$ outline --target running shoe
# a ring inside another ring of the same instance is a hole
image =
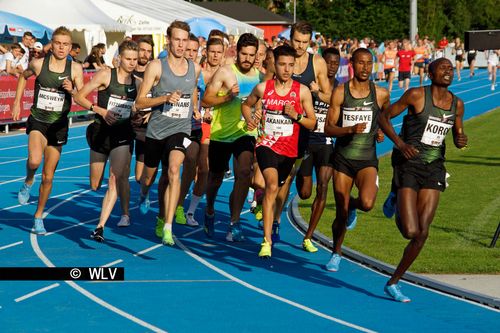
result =
[[[387,218],[391,218],[394,216],[396,209],[396,193],[395,193],[391,191],[388,196],[384,202],[383,207],[383,213]]]
[[[252,188],[250,188],[248,192],[247,197],[246,199],[248,204],[251,204],[254,200],[254,189]]]
[[[351,230],[354,229],[357,223],[357,210],[355,209],[350,209],[348,213],[348,217],[347,226],[346,225],[347,230]]]
[[[186,224],[191,227],[195,227],[199,226],[199,224],[194,218],[194,214],[190,213],[187,213],[186,218]]]
[[[23,183],[23,184],[18,193],[18,202],[22,205],[28,204],[27,203],[30,197],[30,191],[32,187],[34,182],[30,185],[26,184],[28,183]]]
[[[263,243],[261,243],[261,248],[258,255],[261,258],[271,258],[271,252],[272,250],[271,245],[264,237]]]
[[[495,86],[493,83],[491,86],[491,91],[494,91],[495,90]]]
[[[120,220],[117,224],[118,227],[126,227],[130,226],[130,219],[128,215],[122,215]]]
[[[226,235],[226,240],[230,242],[240,242],[244,241],[244,237],[242,229],[240,223],[233,223],[235,224],[230,224]]]
[[[149,193],[145,196],[143,196],[140,193],[139,204],[141,214],[146,215],[149,210],[150,206]]]
[[[175,245],[175,242],[173,238],[172,231],[170,230],[163,230],[163,233],[162,242],[164,245],[173,246]]]
[[[230,169],[226,171],[224,175],[224,178],[230,178],[232,174],[232,172]]]
[[[176,209],[175,216],[175,220],[177,224],[181,224],[184,225],[187,223],[184,211],[184,207],[182,206],[178,206]]]
[[[391,285],[385,285],[384,290],[385,293],[391,297],[396,301],[406,303],[411,301],[411,299],[406,296],[402,293],[399,285],[397,284],[393,284]]]
[[[313,253],[318,251],[318,248],[314,246],[314,245],[310,239],[304,239],[303,243],[302,244],[303,249],[307,252]]]
[[[32,233],[39,235],[42,235],[46,233],[46,229],[44,227],[43,219],[41,218],[34,218],[34,224],[32,229]]]
[[[280,241],[280,224],[278,221],[274,221],[273,224],[272,228],[272,232],[271,239],[273,243],[276,243]]]
[[[98,227],[92,232],[93,233],[89,236],[93,239],[98,242],[102,242],[104,241],[103,232],[103,227]]]
[[[204,231],[206,235],[210,238],[212,238],[214,235],[214,228],[215,214],[211,215],[205,213],[204,226]]]
[[[335,253],[333,253],[329,261],[326,265],[326,270],[333,272],[335,272],[339,270],[340,260],[341,262],[341,257],[339,254]]]
[[[263,219],[263,215],[262,204],[258,204],[255,208],[254,211],[255,217],[258,221]]]
[[[157,216],[157,220],[155,229],[155,233],[157,237],[162,238],[163,236],[163,229],[165,222],[164,218],[158,217]]]

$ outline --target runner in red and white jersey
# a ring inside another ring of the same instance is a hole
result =
[[[259,255],[261,257],[270,257],[272,241],[271,235],[273,227],[278,228],[277,224],[273,226],[273,219],[276,202],[276,198],[280,190],[287,190],[283,185],[288,177],[298,155],[298,144],[300,125],[309,130],[314,129],[316,122],[311,93],[308,87],[297,82],[292,79],[293,70],[295,62],[296,52],[294,48],[286,45],[275,48],[274,52],[276,78],[258,84],[242,105],[242,113],[250,131],[256,128],[259,124],[263,124],[263,134],[258,140],[256,147],[256,157],[265,182],[263,206],[264,238]],[[258,111],[252,114],[252,108],[262,98],[262,112]]]

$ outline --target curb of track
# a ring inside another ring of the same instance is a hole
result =
[[[479,303],[494,308],[500,309],[500,299],[454,286],[426,277],[421,276],[414,273],[408,272],[404,274],[403,279],[412,283],[432,289],[461,298]],[[369,267],[390,276],[394,271],[396,267],[346,247],[343,247],[343,256],[360,263],[365,266]],[[298,206],[299,197],[296,195],[288,206],[292,222],[301,230],[305,233],[308,227],[308,223],[304,220],[300,214]],[[313,237],[315,241],[332,250],[332,243],[330,238],[315,230]]]

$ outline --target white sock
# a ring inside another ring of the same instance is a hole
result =
[[[166,231],[167,231],[171,232],[172,230],[172,224],[170,223],[165,223],[164,226],[163,230]]]
[[[191,200],[187,213],[188,214],[194,215],[196,209],[198,205],[201,198],[201,196],[198,196],[193,194],[191,198]]]

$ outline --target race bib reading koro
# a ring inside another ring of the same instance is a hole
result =
[[[38,94],[37,104],[37,108],[47,111],[62,112],[64,104],[65,98],[65,93],[61,92],[48,88],[40,87]]]
[[[342,108],[342,127],[350,127],[360,123],[366,123],[365,130],[361,133],[370,133],[371,128],[373,113],[370,106],[369,112],[368,110],[354,110],[351,108]]]
[[[134,101],[115,95],[111,95],[109,98],[107,106],[107,110],[111,111],[116,114],[117,119],[121,120],[123,119],[127,119],[129,118],[131,113],[132,107]]]
[[[190,110],[191,102],[191,94],[183,94],[177,103],[173,104],[169,103],[165,103],[163,109],[162,115],[172,118],[188,118]]]
[[[430,116],[426,124],[424,132],[422,136],[421,142],[428,145],[435,147],[441,146],[446,136],[449,131],[453,126],[454,122],[454,114],[448,116],[444,115],[443,117],[436,117]]]
[[[294,125],[292,120],[287,116],[283,115],[282,113],[278,113],[273,111],[266,111],[265,128],[265,134],[271,136],[281,137],[285,137],[293,135],[293,129]]]

